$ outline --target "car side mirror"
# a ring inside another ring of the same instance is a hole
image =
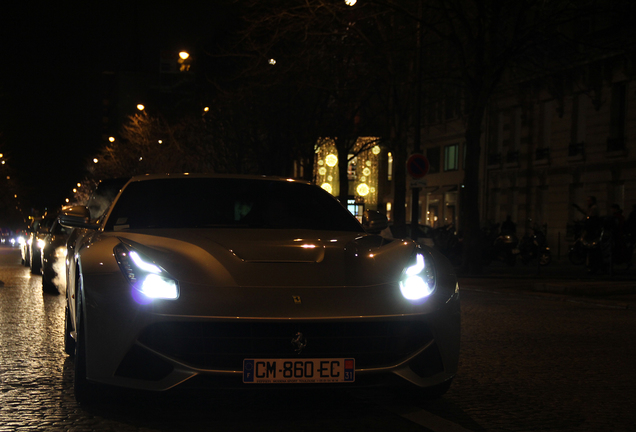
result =
[[[69,207],[63,208],[58,217],[59,223],[64,226],[74,228],[74,227],[96,229],[99,225],[90,221],[90,213],[87,207],[83,206],[71,206]]]
[[[374,234],[378,234],[382,231],[388,227],[388,221],[387,216],[377,211],[371,210],[365,210],[362,223],[365,230],[369,233]]]

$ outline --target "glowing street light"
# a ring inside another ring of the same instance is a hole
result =
[[[345,4],[348,6],[354,6],[357,2],[357,0],[345,0]]]
[[[179,57],[178,62],[180,66],[179,69],[180,72],[188,72],[190,69],[191,63],[187,60],[191,57],[189,53],[185,51],[181,51],[178,55]]]
[[[115,137],[111,136],[107,139],[111,142],[111,143],[115,141]]]
[[[93,163],[97,164],[99,162],[98,158],[94,158],[93,161]]]
[[[142,104],[138,104],[137,107],[137,108],[139,111],[143,111],[145,108],[146,107]]]

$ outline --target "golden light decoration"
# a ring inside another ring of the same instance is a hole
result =
[[[326,175],[327,171],[328,170],[324,167],[320,167],[318,170],[318,173],[323,176]]]
[[[364,183],[360,183],[362,184],[359,184],[356,190],[357,190],[358,195],[363,196],[363,197],[368,195],[370,191],[368,185]]]
[[[320,187],[329,193],[332,193],[332,188],[331,184],[327,183],[323,183]]]
[[[379,153],[380,155],[381,150],[380,146],[377,145],[372,148],[372,153],[377,156]]]
[[[368,168],[364,168],[362,172],[363,172],[363,175],[368,177],[369,176],[371,175],[371,170]]]
[[[333,154],[328,154],[325,159],[327,166],[331,167],[335,167],[336,166],[338,162],[338,157]]]

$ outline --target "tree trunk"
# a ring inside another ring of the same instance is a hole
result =
[[[465,149],[466,153],[465,160],[465,174],[461,197],[460,217],[461,225],[460,230],[463,237],[463,255],[462,272],[479,273],[483,270],[480,256],[481,228],[479,206],[480,193],[479,178],[482,127],[485,110],[485,103],[479,102],[474,104],[468,116],[465,134],[466,144]]]

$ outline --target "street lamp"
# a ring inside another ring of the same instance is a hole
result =
[[[179,56],[178,63],[180,64],[179,71],[182,72],[188,72],[190,69],[190,62],[187,60],[191,57],[189,53],[185,51],[181,51],[180,53],[179,51]]]
[[[145,107],[143,104],[137,104],[137,109],[140,111],[144,111]]]

